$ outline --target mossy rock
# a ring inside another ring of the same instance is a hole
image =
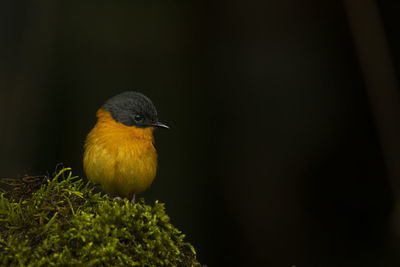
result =
[[[184,235],[169,222],[169,218],[165,212],[164,205],[156,201],[153,206],[146,205],[142,199],[134,205],[126,201],[113,201],[106,195],[96,191],[96,187],[77,177],[73,177],[69,168],[63,168],[54,178],[42,177],[31,177],[15,180],[10,179],[2,181],[11,185],[11,189],[0,195],[0,265],[5,266],[155,266],[199,266],[194,248],[188,243],[184,241]]]

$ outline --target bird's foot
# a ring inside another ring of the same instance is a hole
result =
[[[128,201],[129,199],[131,203],[134,204],[135,204],[135,195],[136,195],[133,191],[130,195],[129,193]]]

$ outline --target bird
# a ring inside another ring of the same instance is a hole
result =
[[[170,129],[166,124],[159,122],[156,108],[150,99],[140,92],[126,91],[108,99],[96,112],[97,120],[95,125],[87,135],[84,147],[83,162],[84,170],[89,181],[100,185],[105,192],[115,195],[119,198],[127,198],[131,203],[135,203],[135,196],[148,188],[152,183],[156,175],[157,167],[157,152],[155,146],[153,133],[156,128],[161,128]]]

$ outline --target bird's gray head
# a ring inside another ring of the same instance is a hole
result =
[[[164,124],[159,122],[156,109],[154,105],[150,99],[141,93],[132,91],[128,91],[117,95],[111,98],[106,101],[102,108],[110,113],[114,120],[123,124],[127,126],[135,126],[141,128],[152,127],[169,128]]]

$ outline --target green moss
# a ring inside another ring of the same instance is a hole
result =
[[[11,180],[7,182],[13,189],[0,195],[0,265],[5,266],[15,265],[26,266],[104,266],[199,266],[194,249],[189,243],[184,242],[184,235],[169,222],[169,218],[165,212],[164,205],[156,201],[153,206],[146,205],[143,199],[133,205],[126,200],[117,202],[110,200],[108,196],[96,191],[95,187],[91,183],[87,183],[77,177],[73,177],[69,168],[64,168],[52,179],[40,177],[29,177],[24,180]]]

